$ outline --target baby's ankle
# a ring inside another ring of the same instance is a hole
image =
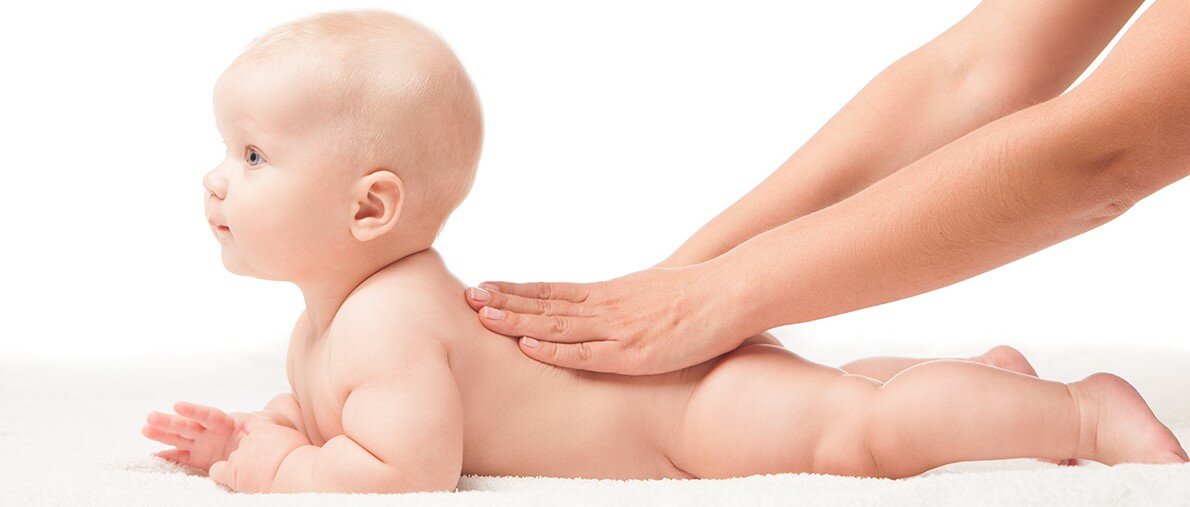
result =
[[[1098,451],[1098,409],[1099,401],[1091,392],[1087,385],[1087,379],[1065,384],[1072,401],[1076,418],[1077,432],[1071,456],[1081,459],[1094,459]]]

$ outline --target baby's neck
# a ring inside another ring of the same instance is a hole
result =
[[[302,291],[306,306],[306,314],[310,329],[315,337],[323,336],[330,325],[339,309],[356,288],[378,272],[428,250],[438,255],[432,248],[421,247],[414,251],[392,253],[387,255],[365,256],[361,258],[343,262],[324,271],[309,279],[294,282]]]

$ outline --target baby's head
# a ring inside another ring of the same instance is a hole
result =
[[[219,78],[214,89],[215,122],[227,148],[224,159],[204,177],[206,215],[220,240],[224,265],[233,272],[270,279],[293,280],[315,277],[344,266],[384,264],[430,246],[445,222],[471,188],[481,149],[483,133],[480,103],[466,72],[448,45],[424,26],[384,10],[323,13],[278,26],[253,41]]]

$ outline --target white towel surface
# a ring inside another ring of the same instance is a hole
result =
[[[275,353],[255,352],[191,358],[149,358],[107,362],[44,362],[10,356],[0,360],[0,505],[210,505],[214,504],[325,505],[403,505],[527,505],[542,504],[783,505],[806,502],[846,505],[944,504],[1085,505],[1190,505],[1190,465],[1125,465],[1109,467],[1085,461],[1079,467],[1061,467],[1028,459],[958,463],[903,480],[863,479],[804,474],[785,474],[722,480],[626,481],[499,477],[464,477],[457,493],[393,495],[249,495],[228,493],[200,472],[184,469],[149,455],[165,447],[139,435],[145,414],[151,410],[168,411],[177,399],[215,405],[230,411],[259,409],[268,398],[286,388],[282,358]],[[1097,371],[1111,371],[1131,381],[1183,444],[1190,444],[1190,350],[1174,347],[1090,346],[1035,348],[1012,343],[1026,353],[1042,377],[1067,382]],[[785,338],[787,344],[809,358],[834,365],[864,355],[974,355],[984,348],[913,344],[799,343]]]

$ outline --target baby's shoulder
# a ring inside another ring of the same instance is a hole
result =
[[[383,271],[371,277],[350,294],[339,309],[326,333],[326,342],[329,354],[329,366],[335,374],[338,385],[350,385],[375,377],[399,373],[403,364],[440,359],[445,362],[445,350],[440,323],[445,313],[443,306],[433,294],[432,280],[415,272]]]

